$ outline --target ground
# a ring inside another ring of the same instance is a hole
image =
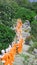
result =
[[[28,50],[30,46],[28,45],[23,45],[23,48],[22,53],[16,55],[15,58],[15,63],[14,61],[13,65],[37,65],[37,58],[35,58],[35,55],[33,55],[27,52],[27,50]],[[30,58],[25,57],[27,56],[22,56],[23,55],[21,54],[26,55]],[[4,65],[1,63],[0,61],[0,65]]]

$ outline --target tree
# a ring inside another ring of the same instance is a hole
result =
[[[15,0],[19,5],[24,6],[28,4],[29,2],[29,0]]]
[[[11,30],[8,26],[7,28],[4,24],[0,24],[0,52],[2,49],[6,49],[9,45],[10,44],[11,44],[14,39],[15,35],[16,34],[14,30]]]
[[[31,24],[31,32],[33,41],[37,42],[37,21],[35,20],[33,20]]]
[[[25,20],[29,20],[30,22],[35,18],[33,17],[37,14],[36,13],[26,8],[22,7],[20,9],[20,6],[16,13],[15,18],[20,18],[25,21]]]
[[[0,4],[0,19],[3,24],[10,27],[13,25],[12,20],[13,16],[14,17],[13,13],[14,14],[12,7],[11,7],[7,4]]]

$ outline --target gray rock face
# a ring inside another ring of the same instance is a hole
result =
[[[24,65],[22,61],[24,60],[18,55],[15,57],[15,60],[14,65]]]
[[[29,50],[29,45],[24,45],[23,48],[22,53],[20,53],[28,56],[30,57],[26,60],[23,55],[23,57],[19,56],[21,55],[16,55],[14,65],[37,65],[37,59],[35,59],[35,56],[27,52],[28,48]]]
[[[23,45],[23,49],[22,52],[27,52],[30,46],[28,45]]]
[[[18,54],[15,56],[15,60],[13,64],[14,65],[37,65],[37,58],[35,58],[35,55],[33,55],[27,52],[27,50],[28,50],[30,46],[28,45],[23,45],[23,49],[21,54]],[[26,57],[25,59],[23,55],[23,57],[20,55],[23,54],[29,56],[29,58]],[[0,60],[0,65],[4,65],[3,64]],[[27,58],[27,59],[26,60],[26,58]]]
[[[37,20],[37,15],[33,18],[36,20]]]
[[[29,43],[31,46],[33,43],[33,41],[31,39]]]
[[[34,49],[34,53],[37,54],[37,49],[35,47]]]
[[[3,64],[0,60],[0,65],[4,65]]]

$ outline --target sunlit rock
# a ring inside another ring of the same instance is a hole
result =
[[[36,20],[37,20],[37,15],[33,18]]]
[[[37,54],[37,49],[35,47],[34,49],[34,53]]]
[[[5,52],[5,50],[1,50],[1,53],[4,54]]]

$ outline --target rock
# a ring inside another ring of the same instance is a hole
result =
[[[35,58],[33,65],[37,65],[37,60]]]
[[[30,22],[27,20],[26,20],[22,27],[23,30],[29,32],[31,31]]]
[[[36,20],[37,20],[37,15],[33,18]]]
[[[31,46],[33,43],[33,41],[31,39],[29,43]]]
[[[1,53],[4,54],[5,52],[5,50],[2,50]]]
[[[14,61],[13,65],[23,65],[23,61],[22,56],[21,58],[18,54],[15,58],[15,63]]]
[[[37,54],[37,49],[35,47],[34,49],[34,53]]]
[[[29,51],[28,50],[30,46],[28,45],[23,45],[23,52]]]
[[[0,60],[0,65],[4,65],[3,64]]]

